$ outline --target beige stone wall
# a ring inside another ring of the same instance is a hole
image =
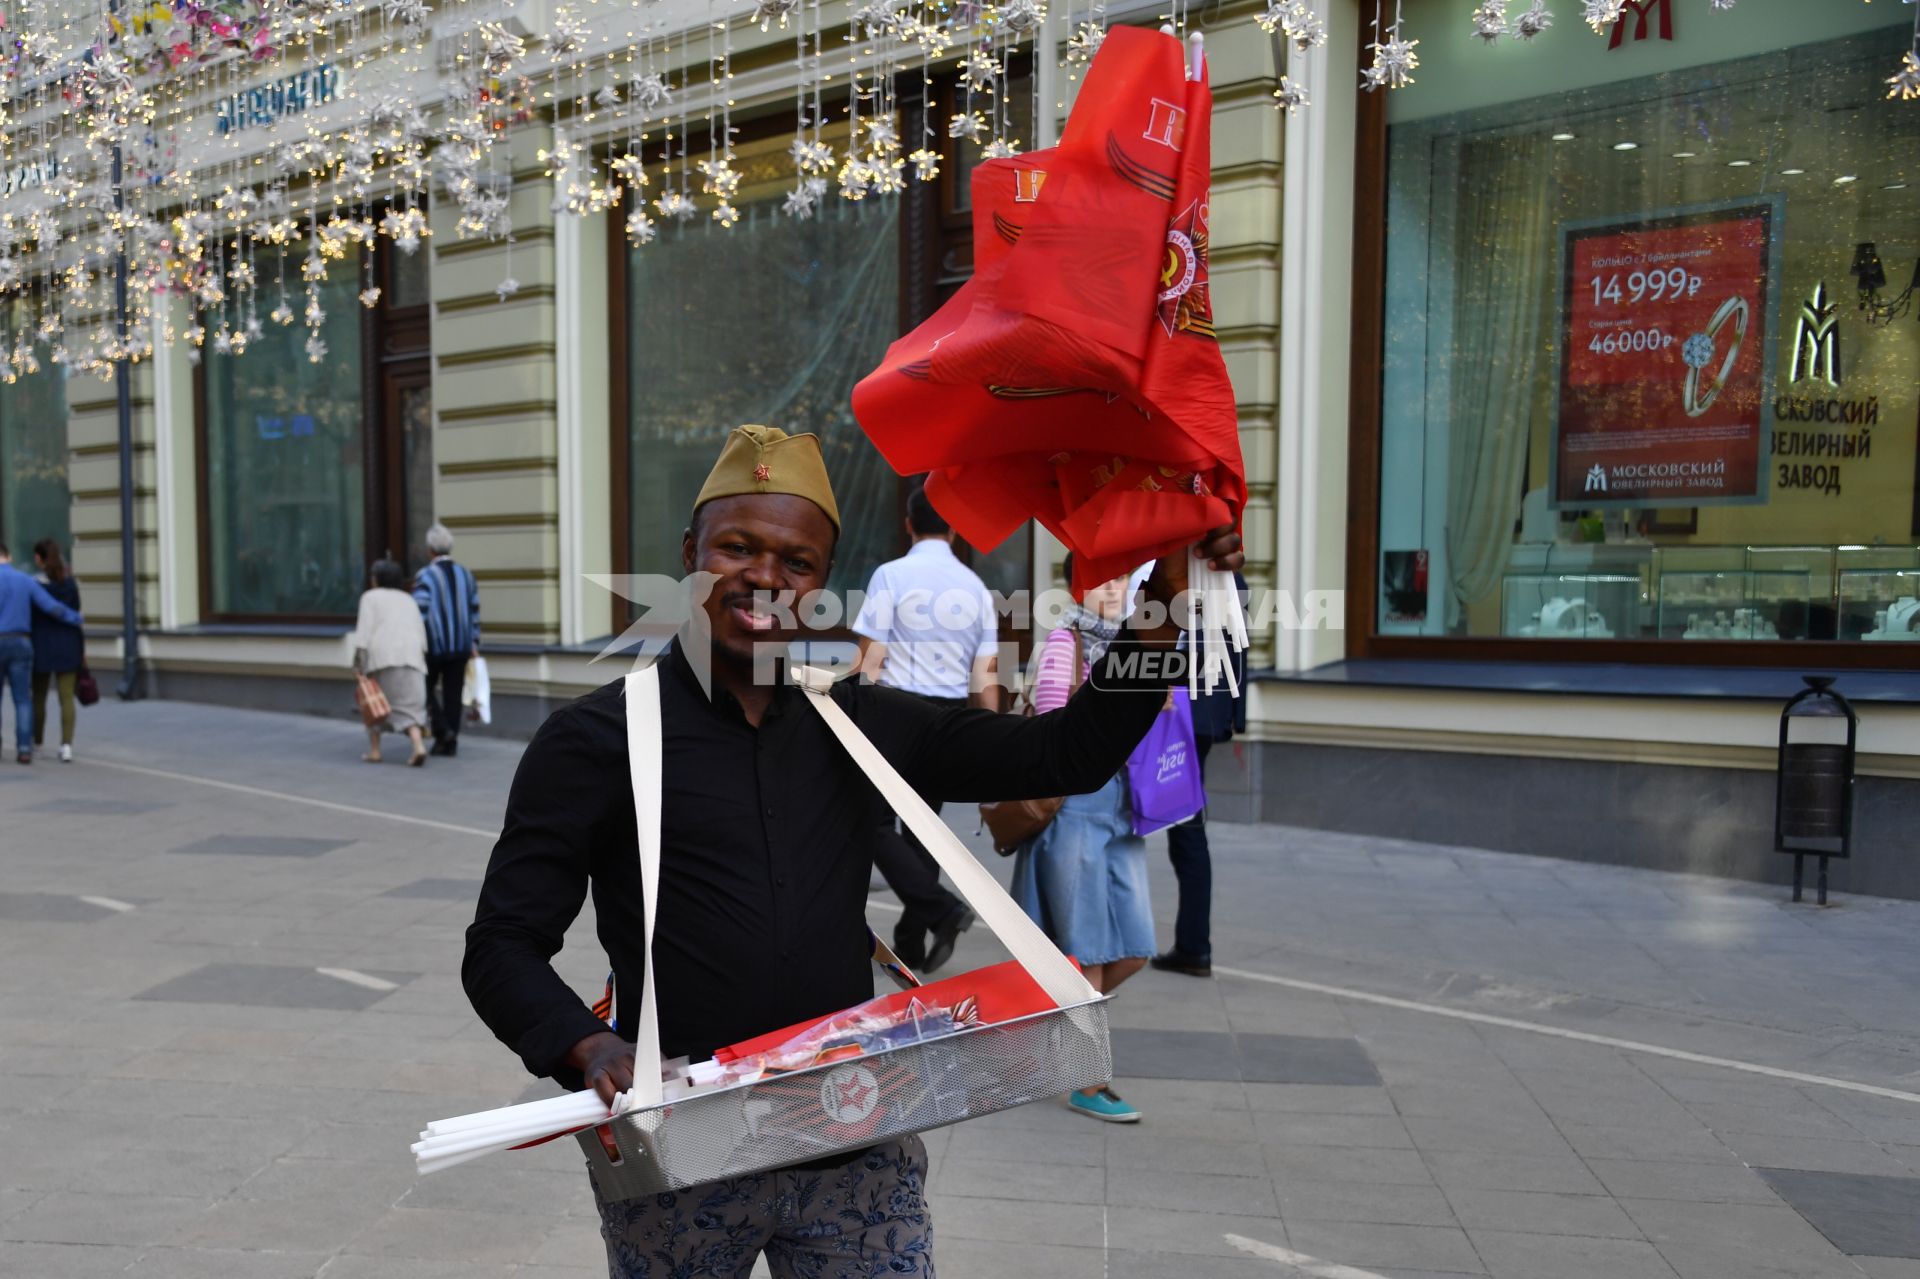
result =
[[[457,212],[450,201],[437,201],[433,212],[432,333],[436,515],[457,535],[457,556],[473,570],[482,590],[484,632],[493,640],[547,644],[559,642],[559,482],[556,434],[556,290],[551,189],[536,155],[552,138],[548,130],[526,130],[513,146],[513,242],[456,239]],[[520,285],[504,302],[495,291],[510,274]]]
[[[121,528],[117,399],[114,381],[86,375],[68,381],[68,482],[72,500],[73,570],[84,591],[83,604],[90,630],[123,625]],[[144,362],[131,370],[134,492],[136,619],[142,628],[158,625],[158,525],[152,365]]]

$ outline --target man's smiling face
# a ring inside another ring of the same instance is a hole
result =
[[[686,573],[707,572],[717,579],[703,606],[709,618],[714,653],[743,665],[752,663],[756,644],[768,643],[784,648],[798,632],[771,612],[753,605],[756,592],[772,598],[791,591],[793,599],[825,587],[837,535],[834,525],[821,508],[808,499],[787,494],[746,494],[714,499],[697,509],[683,540],[683,568]]]

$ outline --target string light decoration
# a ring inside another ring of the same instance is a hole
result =
[[[539,150],[558,217],[600,214],[619,204],[632,245],[655,242],[664,224],[700,218],[722,231],[742,221],[733,121],[735,37],[790,32],[795,118],[786,216],[816,217],[835,188],[848,200],[882,198],[940,177],[944,144],[956,141],[983,157],[1016,155],[1035,141],[1017,135],[1012,68],[1021,51],[1048,50],[1070,83],[1082,74],[1106,37],[1107,0],[854,0],[845,25],[829,24],[822,0],[706,0],[703,13],[688,4],[562,0],[536,32],[503,0],[7,0],[0,70],[0,380],[52,365],[109,376],[116,362],[150,359],[157,342],[183,345],[190,358],[240,356],[273,329],[303,326],[308,359],[326,359],[324,283],[350,269],[360,305],[380,305],[378,254],[415,255],[433,242],[432,200],[451,210],[442,233],[505,246],[500,297],[514,297],[514,145],[528,129],[551,129]],[[1296,112],[1310,103],[1302,58],[1328,39],[1320,0],[1267,0],[1256,21],[1276,42],[1276,108]],[[1365,87],[1392,90],[1413,83],[1419,41],[1380,0]],[[1554,25],[1546,0],[1479,0],[1470,8],[1474,37],[1530,41]],[[1889,98],[1920,100],[1920,24],[1913,44],[1887,82]],[[956,101],[937,116],[932,87],[935,69],[957,71]],[[1620,18],[1621,0],[1581,0],[1582,18],[1601,27]],[[114,285],[122,262],[128,286],[122,314]],[[1181,0],[1170,13],[1177,28],[1189,15]],[[922,92],[901,96],[917,70]],[[704,130],[704,158],[689,148]],[[1717,12],[1734,0],[1700,0]]]

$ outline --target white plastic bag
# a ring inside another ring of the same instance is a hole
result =
[[[491,724],[491,703],[490,682],[487,664],[484,657],[476,655],[471,657],[467,667],[462,697],[462,704],[468,708],[468,718],[483,724]]]

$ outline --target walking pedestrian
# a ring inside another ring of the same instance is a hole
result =
[[[84,653],[84,636],[80,627],[41,611],[32,616],[33,677],[33,748],[38,753],[45,739],[47,693],[51,687],[57,691],[61,730],[58,758],[63,762],[72,762],[76,716],[76,688]],[[50,596],[77,612],[80,607],[80,593],[55,539],[45,538],[36,543],[33,549],[37,580]]]
[[[455,755],[463,717],[462,693],[468,662],[478,655],[480,640],[480,605],[477,584],[471,570],[452,559],[453,534],[438,521],[425,534],[426,545],[435,558],[417,574],[412,591],[425,625],[427,638],[426,679],[427,709],[434,743],[432,754],[451,757]]]
[[[976,704],[998,710],[997,622],[992,596],[981,579],[953,553],[953,530],[934,508],[921,486],[914,488],[907,500],[906,528],[912,544],[906,555],[880,565],[871,576],[861,609],[851,627],[859,637],[863,670],[880,682],[946,708]],[[893,814],[883,810],[880,834],[874,850],[875,864],[905,908],[894,930],[893,951],[909,968],[932,974],[947,962],[959,937],[975,916],[957,896],[941,885],[937,864],[915,836],[900,829]],[[940,801],[929,802],[938,814]]]
[[[661,1055],[704,1060],[717,1048],[862,1003],[873,991],[865,917],[878,793],[775,661],[756,679],[757,655],[783,653],[798,632],[767,600],[825,587],[841,525],[816,436],[745,426],[733,432],[698,496],[681,547],[684,572],[712,576],[699,611],[661,657],[660,858],[656,918],[644,922],[623,682],[610,683],[551,714],[520,762],[467,941],[462,982],[480,1017],[534,1074],[594,1090],[608,1104],[631,1083],[649,925]],[[623,1201],[595,1186],[612,1279],[682,1272],[743,1278],[765,1251],[774,1279],[933,1275],[924,1143],[911,1137],[766,1173]],[[830,694],[909,783],[927,798],[1042,797],[1098,787],[1116,772],[1167,696],[1133,647],[1170,652],[1177,633],[1165,625],[1138,629],[1116,647],[1096,681],[1058,712],[1026,718],[934,704],[896,689],[845,679]],[[550,964],[590,892],[615,976],[617,1034],[601,1021]],[[1185,587],[1186,556],[1169,556],[1146,590],[1163,604]],[[1239,538],[1224,529],[1201,547],[1218,568],[1240,563]]]
[[[1212,874],[1205,808],[1191,819],[1168,828],[1168,854],[1177,880],[1177,908],[1173,947],[1150,960],[1153,969],[1204,978],[1212,976],[1210,924]],[[1231,653],[1237,693],[1224,684],[1193,699],[1192,710],[1198,767],[1204,785],[1206,761],[1212,745],[1229,741],[1235,734],[1246,732],[1244,653]],[[1236,582],[1244,597],[1246,583],[1236,574]]]
[[[84,622],[80,613],[51,595],[46,588],[12,565],[9,547],[0,542],[0,684],[10,689],[15,718],[16,762],[30,766],[33,756],[31,689],[34,654],[32,639],[32,616],[37,611],[77,627]]]
[[[427,667],[427,637],[422,618],[413,598],[402,588],[404,581],[401,566],[390,558],[376,561],[370,570],[370,588],[362,594],[353,638],[355,671],[375,679],[390,704],[390,712],[383,724],[368,727],[369,747],[363,762],[382,763],[381,740],[382,731],[404,733],[412,746],[408,766],[422,766],[427,754],[423,737],[427,713],[425,674]]]
[[[1064,952],[1075,957],[1093,988],[1108,994],[1142,969],[1155,950],[1144,840],[1132,833],[1124,755],[1098,789],[1067,796],[1051,822],[1017,851],[1011,894]],[[1128,578],[1121,577],[1091,589],[1068,613],[1064,625],[1049,633],[1036,662],[1032,699],[1035,712],[1042,715],[1065,705],[1098,666],[1119,633],[1130,604]],[[1108,1122],[1139,1122],[1141,1111],[1122,1099],[1108,1083],[1068,1095],[1073,1111]]]

